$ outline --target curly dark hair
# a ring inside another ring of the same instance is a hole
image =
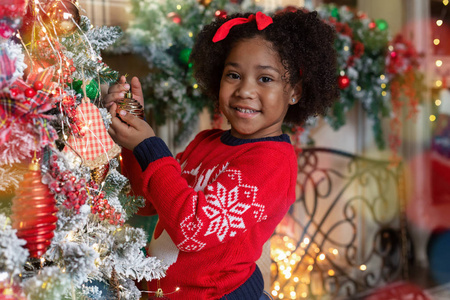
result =
[[[302,88],[302,97],[295,105],[290,105],[284,120],[285,124],[302,125],[307,118],[314,115],[324,115],[328,109],[339,96],[339,90],[337,84],[337,65],[336,52],[334,45],[336,34],[333,28],[319,19],[316,12],[306,12],[299,10],[276,13],[273,17],[273,23],[263,30],[258,30],[255,21],[232,27],[226,38],[216,43],[212,42],[213,37],[219,27],[230,19],[241,17],[247,18],[251,13],[242,13],[230,15],[226,18],[218,18],[210,24],[205,26],[197,37],[190,59],[193,64],[195,78],[203,92],[218,103],[220,83],[224,67],[224,63],[231,50],[236,43],[244,39],[249,39],[259,36],[272,43],[274,50],[278,52],[287,75],[286,80],[292,87],[301,82]]]

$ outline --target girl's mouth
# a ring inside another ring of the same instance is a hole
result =
[[[248,113],[246,114],[256,113],[260,111],[245,108],[235,107],[234,109],[242,113]]]

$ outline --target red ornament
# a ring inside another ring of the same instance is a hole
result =
[[[15,98],[19,95],[20,91],[18,88],[10,88],[10,94],[12,98]]]
[[[338,77],[338,85],[340,89],[344,89],[348,87],[350,84],[350,80],[347,75],[343,75]]]
[[[227,12],[224,10],[217,10],[215,13],[215,17],[220,18],[224,18],[224,20],[227,16]]]
[[[174,23],[179,24],[180,24],[182,20],[179,14],[178,14],[174,12],[171,12],[167,14],[167,17],[171,19]]]
[[[374,22],[370,22],[368,26],[371,30],[372,29],[376,28],[376,23]]]
[[[46,251],[54,235],[53,231],[56,227],[57,218],[55,214],[57,211],[56,206],[56,202],[47,185],[41,183],[41,173],[36,159],[35,158],[29,168],[29,172],[24,175],[24,178],[16,192],[16,196],[12,200],[12,212],[11,219],[13,228],[17,229],[17,236],[27,241],[25,247],[29,250],[31,258],[40,258]]]
[[[43,81],[35,81],[33,85],[35,90],[42,90],[44,86],[45,85],[41,82]]]
[[[37,93],[36,90],[35,90],[32,88],[29,88],[25,89],[24,93],[26,97],[30,98],[34,97]]]

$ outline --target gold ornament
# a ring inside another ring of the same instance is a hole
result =
[[[118,113],[119,113],[120,110],[124,110],[128,112],[141,119],[144,119],[144,110],[141,104],[136,100],[132,98],[132,94],[131,92],[127,92],[122,100],[117,103],[117,108],[116,113],[117,111],[117,116],[120,117]]]
[[[91,172],[91,178],[93,181],[99,185],[104,181],[108,173],[109,169],[109,163],[107,163],[105,164],[95,168],[91,169],[90,174]]]
[[[81,19],[78,8],[75,4],[70,1],[66,0],[60,0],[54,2],[50,7],[47,14],[58,36],[68,36],[74,33],[77,29],[79,25]]]
[[[202,5],[206,7],[209,6],[212,1],[213,0],[198,0],[198,2]]]

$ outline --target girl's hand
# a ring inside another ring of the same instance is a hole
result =
[[[120,110],[119,114],[120,118],[116,116],[117,105],[113,102],[110,107],[110,112],[112,116],[112,122],[108,131],[113,140],[118,144],[130,150],[132,150],[145,139],[156,135],[150,125],[145,121],[131,114],[124,110]]]
[[[125,97],[125,93],[131,90],[132,94],[132,98],[136,100],[144,107],[144,101],[142,89],[139,79],[136,77],[131,78],[131,85],[126,82],[125,76],[121,76],[118,82],[110,87],[109,87],[107,95],[103,99],[103,103],[104,107],[109,109],[113,103],[116,103]]]

